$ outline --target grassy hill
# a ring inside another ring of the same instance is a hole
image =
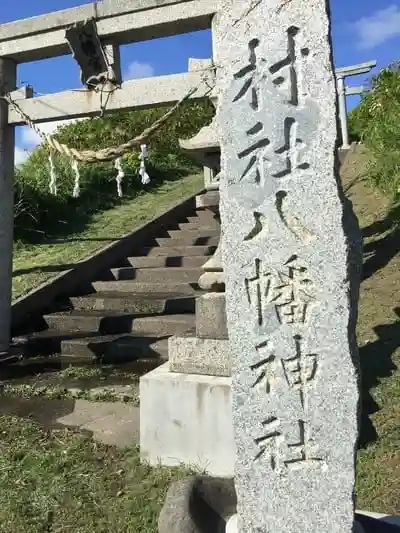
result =
[[[371,155],[367,170],[367,175],[372,185],[379,188],[391,199],[395,201],[400,201],[400,61],[397,61],[372,78],[370,90],[365,93],[359,106],[350,113],[350,124],[351,136],[353,140],[362,142],[369,151]]]

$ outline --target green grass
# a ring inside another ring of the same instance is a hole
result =
[[[150,361],[149,364],[135,370],[128,371],[108,365],[100,365],[95,367],[85,366],[71,366],[51,372],[33,373],[23,378],[7,378],[3,375],[3,382],[0,395],[28,399],[40,397],[51,400],[66,399],[83,399],[95,402],[124,402],[139,406],[139,380],[142,375],[154,368],[154,362]]]
[[[380,405],[380,410],[372,417],[373,423],[378,434],[378,440],[370,444],[358,453],[357,472],[357,498],[358,508],[384,513],[400,515],[400,428],[399,424],[400,416],[400,375],[398,371],[394,376],[386,380],[373,390],[373,395]],[[394,359],[398,366],[400,362],[400,353]]]
[[[32,533],[49,531],[86,533],[121,532],[155,533],[157,518],[167,489],[171,481],[187,474],[183,469],[150,468],[139,464],[138,449],[121,450],[96,444],[91,440],[67,431],[46,431],[27,421],[10,417],[0,417],[0,481],[2,488],[0,495],[0,533]],[[375,430],[376,436],[367,431],[365,446],[358,452],[357,467],[357,508],[386,513],[400,514],[400,363],[398,307],[398,296],[400,289],[399,256],[391,255],[398,229],[397,207],[386,204],[375,190],[349,172],[346,185],[353,184],[348,192],[362,227],[371,230],[366,238],[365,265],[374,255],[376,264],[371,264],[371,275],[362,282],[358,331],[363,379],[363,408]],[[125,210],[123,206],[104,214],[103,224],[96,219],[92,222],[97,225],[90,235],[105,235],[106,220],[113,224],[115,238],[127,228],[110,214],[124,211],[130,227],[135,224],[133,208]],[[102,369],[71,368],[60,371],[60,379],[96,379],[101,377]],[[28,398],[35,394],[31,391],[25,391]],[[85,249],[81,257],[93,251]],[[33,253],[30,258],[25,256],[26,263],[33,259]],[[174,196],[170,205],[176,201],[176,188]],[[63,253],[70,257],[68,247]],[[147,207],[152,203],[149,197]]]
[[[158,516],[167,490],[172,481],[188,475],[189,471],[184,469],[152,468],[140,463],[138,450],[134,447],[121,452],[114,447],[97,444],[89,438],[64,429],[47,431],[30,421],[3,415],[0,419],[0,533],[43,533],[47,532],[68,533],[156,533]]]
[[[94,388],[82,388],[78,386],[72,387],[73,386],[66,387],[61,384],[44,385],[22,384],[7,384],[3,386],[1,393],[4,396],[16,397],[30,399],[37,397],[45,398],[50,400],[73,399],[87,400],[93,402],[121,402],[128,403],[135,406],[139,406],[140,402],[139,397],[139,383],[137,382],[135,387],[133,383],[132,386],[126,387],[107,386]]]
[[[400,259],[397,246],[400,241],[399,206],[386,199],[368,179],[368,167],[369,153],[360,147],[357,152],[345,166],[344,174],[347,194],[352,202],[364,235],[364,279],[361,285],[358,326],[358,337],[362,377],[362,403],[364,415],[361,422],[361,435],[362,449],[358,452],[357,469],[357,508],[385,513],[400,514],[400,308],[398,296],[400,292]]]
[[[101,367],[83,367],[71,365],[61,370],[58,373],[61,378],[84,379],[92,379],[96,378],[101,379],[103,376],[103,372]]]
[[[368,147],[373,156],[368,165],[368,177],[375,187],[379,188],[386,195],[394,200],[400,201],[400,73],[400,61],[396,61],[386,69],[381,69],[379,73],[371,78],[371,90],[364,94],[359,105],[350,113],[349,117],[351,136],[355,139],[361,139],[364,145]]]
[[[124,202],[120,205],[111,209],[95,214],[83,230],[78,233],[72,233],[58,242],[48,243],[44,241],[39,244],[31,245],[16,243],[14,250],[13,271],[13,300],[29,292],[37,286],[62,272],[72,268],[74,264],[84,259],[105,246],[119,239],[122,235],[131,231],[154,218],[181,201],[200,190],[204,177],[197,175],[185,177],[179,180],[164,183],[156,189],[150,192],[144,192],[132,200]]]

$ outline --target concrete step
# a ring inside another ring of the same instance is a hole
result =
[[[68,340],[84,338],[88,339],[89,337],[93,339],[101,335],[99,332],[62,332],[49,329],[50,330],[41,331],[14,338],[23,348],[23,354],[25,358],[30,358],[39,356],[53,356],[53,355],[61,352],[61,344],[64,340]]]
[[[117,364],[132,361],[139,359],[154,359],[164,363],[168,358],[168,337],[140,336],[133,334],[128,334],[124,335],[114,335],[100,336],[96,338],[92,337],[66,340],[61,343],[61,359],[69,363],[73,363],[76,361],[89,363],[100,362],[107,364],[112,363]]]
[[[114,334],[131,332],[133,322],[136,316],[134,313],[127,313],[115,311],[77,310],[49,314],[43,316],[50,330],[62,332],[99,332],[103,334]]]
[[[144,316],[127,313],[96,311],[75,311],[63,313],[53,313],[44,317],[50,329],[54,331],[69,333],[80,332],[98,332],[104,335],[112,334],[137,333],[144,333],[150,335],[176,335],[190,330],[194,330],[195,326],[195,319],[194,315],[187,314]]]
[[[218,228],[209,229],[200,227],[201,228],[197,228],[190,230],[169,230],[168,235],[173,239],[178,239],[187,240],[191,242],[197,238],[202,238],[219,237],[220,233]]]
[[[202,225],[208,224],[212,226],[215,222],[215,220],[211,213],[207,215],[193,216],[187,217],[187,223],[191,224]]]
[[[177,294],[155,295],[140,295],[136,296],[115,292],[105,292],[69,298],[75,310],[117,311],[134,313],[159,314],[163,313],[168,314],[191,313],[195,313],[195,298],[192,296]]]
[[[149,248],[145,248],[142,250],[143,254],[139,257],[157,257],[161,256],[168,257],[183,257],[194,256],[201,257],[208,256],[212,255],[215,251],[217,245],[198,245],[194,246],[182,245],[171,244],[171,239],[167,238],[163,240],[169,243],[167,246],[156,246]]]
[[[162,294],[177,293],[194,296],[198,294],[198,287],[196,283],[174,282],[167,283],[161,282],[152,283],[144,282],[138,282],[134,280],[125,280],[123,281],[97,281],[92,284],[96,292],[115,292],[129,294],[149,294],[160,293]]]
[[[203,271],[199,268],[168,267],[164,268],[147,268],[141,269],[129,267],[123,267],[111,269],[112,274],[116,280],[134,280],[138,282],[158,282],[161,280],[166,283],[173,282],[192,282],[197,283]]]
[[[162,336],[167,335],[177,335],[187,333],[193,333],[195,336],[195,315],[185,314],[179,314],[175,315],[147,316],[134,319],[132,327],[132,331],[137,334],[154,335],[158,335]]]
[[[179,230],[182,231],[200,231],[198,230],[213,232],[218,232],[220,231],[220,227],[216,222],[214,223],[209,222],[205,223],[201,223],[201,221],[197,221],[199,222],[191,223],[180,223],[179,226]]]
[[[133,268],[151,268],[174,267],[187,267],[191,268],[196,267],[202,267],[208,259],[208,257],[200,256],[171,256],[173,257],[165,256],[151,256],[153,257],[144,256],[142,257],[128,257],[129,262]]]
[[[200,236],[198,232],[183,232],[177,231],[177,237],[171,238],[166,238],[164,237],[155,239],[160,247],[166,247],[189,246],[218,246],[219,241],[220,237],[219,236]]]
[[[213,215],[210,209],[200,208],[200,207],[195,211],[196,217],[203,219],[212,218],[213,218]]]

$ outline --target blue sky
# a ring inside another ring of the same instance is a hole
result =
[[[380,68],[387,65],[390,61],[400,58],[400,0],[331,0],[333,41],[335,65],[339,67],[376,59]],[[188,57],[207,58],[212,56],[210,31],[200,32],[125,46],[121,50],[122,66],[125,79],[177,73],[187,71]],[[18,84],[31,84],[38,93],[49,93],[80,87],[79,70],[71,57],[62,57],[18,66]],[[0,2],[0,24],[15,20],[43,14],[53,11],[90,3],[90,0],[16,0]],[[23,161],[26,155],[38,142],[37,136],[27,128],[17,128],[17,162]],[[365,75],[348,80],[348,85],[362,85],[366,78]],[[49,132],[53,131],[57,124],[41,125],[42,130]],[[357,97],[349,98],[350,108],[357,103]]]

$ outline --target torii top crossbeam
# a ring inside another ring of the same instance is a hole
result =
[[[21,63],[68,54],[70,52],[65,37],[65,29],[75,22],[95,17],[99,35],[104,44],[125,44],[210,28],[212,18],[218,8],[218,0],[104,0],[103,2],[93,3],[40,16],[0,25],[0,57],[6,57]]]
[[[17,63],[21,63],[68,54],[70,50],[66,38],[66,31],[72,24],[92,17],[96,20],[97,30],[103,45],[113,44],[117,51],[118,45],[210,28],[220,0],[105,0],[44,15],[0,25],[0,57],[6,57]],[[124,110],[172,103],[180,99],[190,86],[197,85],[201,74],[190,73],[131,81],[122,84],[121,89],[111,96],[108,103],[108,111]],[[89,99],[85,94],[74,91],[64,91],[57,94],[22,100],[20,94],[18,99],[23,110],[36,123],[98,115],[101,97],[94,93]],[[337,77],[341,78],[369,71],[377,62],[370,62],[360,65],[336,69]],[[9,116],[9,123],[15,125],[23,124],[20,116],[10,109]],[[192,96],[202,98],[204,94],[204,86]]]

